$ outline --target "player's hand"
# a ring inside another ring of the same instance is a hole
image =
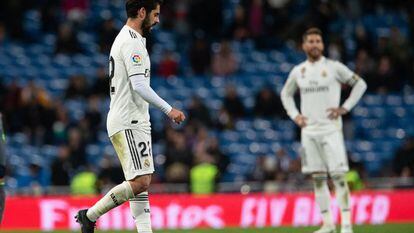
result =
[[[178,124],[179,124],[184,121],[186,117],[185,116],[183,112],[174,108],[172,108],[172,110],[168,113],[168,117],[174,122]]]
[[[301,128],[305,127],[306,125],[307,118],[304,116],[300,114],[299,115],[295,117],[294,122]]]
[[[338,117],[343,115],[347,113],[348,112],[345,108],[341,107],[337,107],[339,108],[328,108],[327,110],[328,114],[328,118],[332,120],[334,120],[338,118]]]

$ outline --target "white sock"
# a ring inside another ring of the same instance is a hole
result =
[[[118,185],[113,188],[103,197],[97,202],[96,201],[95,205],[88,209],[87,214],[88,219],[91,221],[95,221],[101,216],[113,208],[122,204],[134,196],[133,193],[132,189],[128,181],[124,181],[124,182]]]
[[[341,214],[341,225],[344,226],[351,226],[351,219],[350,198],[350,193],[347,182],[346,183],[344,174],[337,174],[332,176],[333,181],[335,188],[335,192],[338,203],[340,208]]]
[[[332,217],[332,214],[330,208],[330,193],[329,188],[327,182],[327,175],[325,174],[315,174],[313,175],[312,175],[314,187],[315,200],[319,206],[321,213],[324,225],[333,226],[334,224]]]
[[[142,192],[129,200],[131,212],[135,221],[138,233],[152,233],[151,222],[150,207],[148,195],[148,192]]]

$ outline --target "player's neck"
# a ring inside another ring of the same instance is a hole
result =
[[[143,32],[141,28],[141,26],[142,22],[137,21],[139,20],[128,18],[126,24],[126,25],[130,27],[140,34],[142,36],[143,36]]]
[[[309,56],[308,55],[307,60],[311,63],[315,63],[321,60],[323,56],[320,56],[316,58],[313,58]]]

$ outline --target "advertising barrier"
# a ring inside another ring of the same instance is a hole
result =
[[[286,194],[217,194],[205,196],[197,196],[186,194],[158,194],[150,195],[152,222],[154,229],[174,229],[209,228],[240,227],[291,226],[301,226],[318,225],[322,220],[317,206],[313,199],[313,195],[309,193]],[[79,209],[90,207],[99,197],[87,197],[59,196],[57,197],[11,197],[6,200],[6,209],[2,229],[40,230],[69,229],[74,230],[80,228],[73,218]],[[352,205],[353,221],[357,224],[378,224],[394,222],[414,222],[414,189],[404,191],[377,191],[357,193],[352,195]],[[112,210],[100,218],[97,223],[98,229],[107,230],[135,229],[134,223],[131,216],[128,203]],[[332,209],[335,221],[339,222],[339,209],[334,197],[332,199]]]

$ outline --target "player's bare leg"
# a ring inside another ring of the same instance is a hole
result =
[[[334,233],[336,232],[335,227],[333,220],[332,215],[330,208],[330,193],[327,181],[328,181],[328,177],[327,173],[313,173],[312,176],[314,186],[314,190],[315,200],[319,206],[321,213],[323,221],[323,223],[322,227],[318,230],[313,233]]]
[[[347,182],[346,182],[344,173],[338,173],[336,174],[332,174],[332,178],[335,188],[335,192],[337,201],[339,205],[341,214],[341,233],[353,233],[352,226],[351,217],[350,200],[350,193]]]

